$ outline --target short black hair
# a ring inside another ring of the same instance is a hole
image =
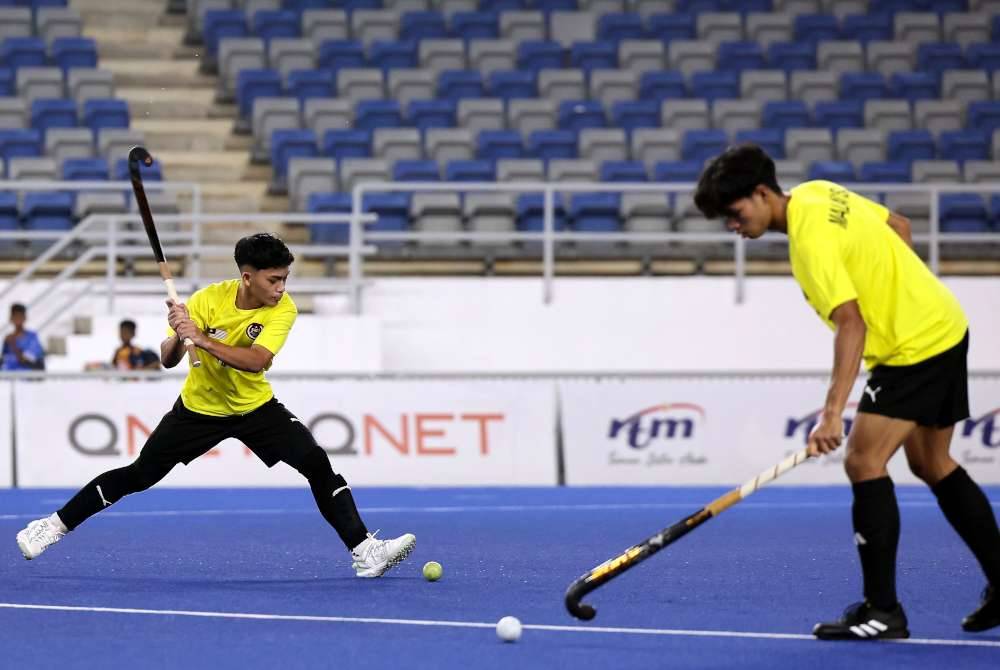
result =
[[[694,199],[696,206],[709,219],[726,216],[732,203],[742,198],[749,197],[760,184],[779,194],[783,193],[777,182],[775,164],[772,158],[758,145],[748,143],[730,147],[720,155],[711,161],[700,177]]]
[[[290,266],[294,262],[294,257],[282,240],[270,233],[258,233],[240,239],[235,246],[234,258],[238,267],[250,266],[257,270],[272,268],[282,268]]]
[[[129,328],[133,333],[136,332],[137,328],[136,322],[130,319],[124,319],[119,323],[119,328]]]
[[[27,311],[25,305],[21,303],[13,303],[10,310],[11,314],[19,313],[25,316]]]

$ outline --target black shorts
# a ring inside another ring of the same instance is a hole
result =
[[[275,398],[247,414],[224,417],[217,417],[200,414],[187,409],[179,397],[173,407],[163,418],[150,435],[140,453],[139,458],[168,469],[179,463],[187,464],[207,452],[226,438],[237,438],[270,468],[280,461],[297,468],[305,455],[318,446],[310,431]]]
[[[941,428],[951,426],[969,416],[967,358],[969,335],[968,331],[957,345],[937,355],[913,365],[899,366],[880,365],[873,368],[859,403],[858,411],[913,421],[922,426]]]

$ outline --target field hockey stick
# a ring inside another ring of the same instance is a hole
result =
[[[807,448],[788,456],[777,464],[711,502],[695,513],[633,546],[617,556],[606,561],[575,580],[568,588],[565,598],[565,604],[570,614],[581,620],[591,620],[597,612],[594,607],[580,601],[587,594],[668,546],[713,517],[717,516],[730,507],[809,458]]]

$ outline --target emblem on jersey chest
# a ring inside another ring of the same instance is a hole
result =
[[[263,329],[263,325],[258,323],[252,323],[246,327],[246,334],[251,340],[255,340],[259,336]]]

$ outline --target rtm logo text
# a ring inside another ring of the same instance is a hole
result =
[[[1000,416],[1000,407],[984,414],[977,419],[971,418],[965,420],[962,425],[961,435],[966,438],[973,437],[978,430],[980,439],[982,446],[988,448],[996,448],[1000,447],[1000,430],[997,429],[996,421],[998,416]]]
[[[640,450],[650,446],[654,441],[689,440],[694,436],[697,423],[706,419],[703,407],[688,403],[670,403],[657,405],[644,409],[624,419],[611,419],[608,432],[608,438],[614,441],[622,437],[630,448]]]
[[[800,418],[788,418],[786,422],[784,438],[792,438],[800,435],[803,444],[807,444],[809,436],[817,424],[823,409],[819,409]],[[844,433],[845,435],[849,434],[854,420],[852,415],[846,415],[842,417]],[[857,407],[857,403],[849,403],[846,409],[852,411]]]

